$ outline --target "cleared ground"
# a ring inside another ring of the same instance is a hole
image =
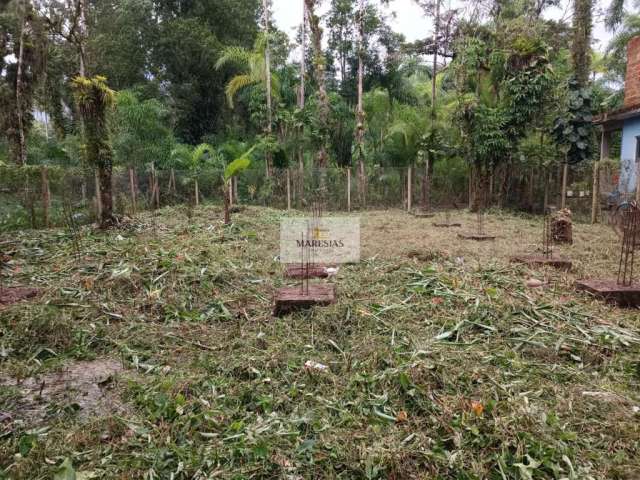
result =
[[[572,288],[575,278],[615,275],[619,241],[606,226],[574,225],[574,246],[556,248],[575,262],[571,274],[509,264],[510,254],[534,253],[541,240],[541,219],[491,214],[485,229],[498,235],[496,242],[481,243],[459,240],[455,233],[475,229],[475,215],[452,213],[463,229],[435,229],[431,219],[415,218],[400,211],[368,212],[361,215],[363,259],[359,264],[342,267],[336,278],[339,302],[331,307],[272,318],[272,290],[284,283],[277,260],[280,211],[250,208],[234,215],[234,226],[223,229],[219,207],[201,207],[193,213],[179,207],[141,216],[123,229],[102,234],[86,228],[77,240],[65,230],[25,232],[0,237],[11,260],[3,272],[3,283],[41,288],[40,297],[0,308],[0,478],[43,479],[75,470],[79,479],[249,478],[636,479],[640,470],[640,314],[605,305]],[[304,368],[308,359],[329,366],[327,372]],[[540,289],[524,285],[532,277],[545,283]]]

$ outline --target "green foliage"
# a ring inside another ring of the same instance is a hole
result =
[[[248,50],[241,47],[231,46],[225,48],[216,63],[216,69],[221,69],[230,64],[240,68],[243,73],[236,75],[230,79],[225,88],[225,91],[228,103],[233,109],[233,101],[238,92],[250,86],[258,85],[265,90],[267,82],[265,56],[266,40],[264,35],[260,35],[257,40],[253,50]],[[272,72],[270,81],[272,90],[272,94],[276,100],[279,95],[280,87],[280,83],[277,75]]]
[[[215,148],[205,142],[194,147],[183,144],[179,144],[175,145],[170,154],[170,165],[176,168],[184,169],[196,172],[205,169],[220,169],[223,165],[223,158]]]
[[[566,153],[566,159],[569,164],[575,164],[592,159],[594,152],[591,95],[591,89],[579,88],[577,81],[570,81],[568,88],[566,114],[556,119],[552,132],[557,143],[563,147]]]
[[[163,104],[155,99],[141,100],[138,94],[130,90],[125,90],[117,93],[116,104],[112,122],[114,137],[114,145],[115,159],[117,164],[141,166],[154,163],[161,168],[168,166],[174,141],[172,132],[168,125],[169,121],[169,112]]]
[[[112,162],[112,152],[108,122],[110,111],[115,102],[115,92],[107,86],[105,77],[97,76],[92,78],[76,77],[71,81],[85,126],[87,162],[92,165],[102,168],[111,168]]]

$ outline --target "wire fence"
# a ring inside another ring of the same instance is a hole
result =
[[[426,206],[430,209],[468,208],[473,191],[468,171],[448,171],[442,167],[429,172],[429,182],[425,184],[425,167],[377,167],[369,167],[363,175],[353,168],[300,168],[276,169],[269,178],[261,168],[250,168],[231,181],[232,204],[257,205],[280,209],[308,209],[313,201],[322,197],[326,211],[348,211],[370,209],[419,209]],[[70,217],[77,223],[89,223],[96,219],[100,208],[96,172],[72,168],[30,166],[21,168],[0,167],[0,230],[64,226]],[[114,170],[112,178],[113,210],[118,215],[132,216],[142,211],[176,205],[223,204],[223,174],[221,170],[192,171],[121,168]],[[489,183],[488,206],[541,213],[547,205],[559,205],[561,174],[559,169],[532,168],[515,174],[511,171],[496,170]],[[572,171],[566,204],[579,217],[588,218],[591,208],[591,180],[588,169]],[[606,172],[601,173],[601,185],[607,185]]]

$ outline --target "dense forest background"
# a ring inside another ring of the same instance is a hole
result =
[[[485,0],[460,4],[465,8],[449,10],[438,0],[418,0],[424,12],[425,39],[411,43],[390,27],[389,1],[353,0],[301,0],[306,10],[295,43],[273,23],[268,0],[2,0],[0,16],[0,165],[102,166],[191,170],[224,167],[253,147],[248,157],[269,177],[275,168],[353,166],[362,184],[369,171],[381,167],[426,166],[426,178],[436,168],[453,174],[471,169],[479,185],[501,185],[511,174],[528,176],[531,168],[555,170],[564,163],[586,169],[597,156],[597,134],[591,126],[592,115],[620,106],[625,70],[625,49],[628,39],[640,32],[640,15],[628,11],[634,6],[615,0],[604,17],[613,37],[603,54],[590,49],[594,6],[592,0],[575,0],[568,20],[548,20],[543,14],[559,0]],[[290,53],[301,46],[305,53],[303,65]],[[616,158],[615,141],[610,155]]]

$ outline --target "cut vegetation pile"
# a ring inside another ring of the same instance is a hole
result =
[[[573,290],[575,278],[613,273],[617,262],[618,240],[606,227],[573,225],[574,245],[557,248],[575,261],[572,274],[509,264],[509,256],[526,250],[535,253],[541,234],[541,219],[488,215],[487,228],[499,235],[495,242],[479,244],[456,239],[455,232],[432,227],[430,222],[398,211],[362,213],[362,262],[339,269],[337,304],[279,318],[272,317],[272,292],[283,283],[282,266],[276,262],[280,211],[252,208],[234,216],[234,224],[223,228],[220,208],[202,206],[187,216],[179,209],[164,209],[122,229],[101,233],[88,228],[76,235],[62,230],[22,232],[3,239],[14,241],[2,279],[7,286],[38,287],[38,297],[0,307],[0,478],[45,479],[74,472],[82,479],[330,478],[557,479],[635,479],[640,471],[640,320],[637,312],[613,308]],[[474,215],[458,215],[464,225],[473,225]]]

